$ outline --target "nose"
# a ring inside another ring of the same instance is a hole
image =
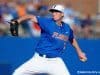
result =
[[[54,16],[57,15],[56,12],[52,12],[53,17]]]

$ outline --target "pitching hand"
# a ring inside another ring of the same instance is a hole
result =
[[[80,51],[79,56],[80,61],[85,62],[87,61],[87,58],[84,52],[81,52]]]

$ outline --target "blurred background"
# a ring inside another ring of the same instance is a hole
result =
[[[25,21],[21,23],[22,24],[18,26],[18,31],[19,37],[15,36],[12,36],[10,32],[10,26],[8,22],[12,19],[18,19],[18,18],[27,14],[32,14],[38,16],[51,17],[51,15],[48,11],[49,8],[54,4],[62,4],[66,7],[65,10],[64,14],[65,16],[63,20],[65,22],[70,25],[70,26],[74,32],[76,38],[79,44],[82,49],[86,54],[88,58],[88,61],[85,63],[80,62],[76,53],[73,47],[69,44],[68,45],[66,50],[62,57],[64,59],[65,63],[69,69],[71,75],[99,75],[100,73],[100,31],[100,0],[0,0],[0,75],[11,75],[12,72],[18,67],[26,61],[30,59],[33,55],[34,53],[34,49],[39,39],[36,37],[40,37],[41,33],[40,34],[41,30],[40,27],[36,24],[30,21]],[[44,75],[46,74],[42,74],[40,75]],[[33,37],[30,36],[32,35]]]
[[[16,19],[20,17],[25,15],[26,14],[33,14],[39,16],[51,17],[50,13],[48,12],[48,8],[49,9],[51,5],[56,4],[61,4],[65,5],[66,9],[65,7],[65,13],[64,22],[68,23],[73,30],[75,34],[76,38],[100,38],[100,24],[99,26],[100,22],[100,0],[73,0],[75,1],[71,0],[0,0],[0,35],[2,36],[11,35],[9,31],[9,24],[6,22],[9,21],[12,19]],[[31,22],[27,21],[20,23],[23,24],[19,26],[19,36],[29,36],[30,30],[30,26],[32,26],[33,30],[32,28],[32,34],[35,36],[39,36],[40,34],[40,29],[37,25]],[[33,24],[33,27],[32,25]]]

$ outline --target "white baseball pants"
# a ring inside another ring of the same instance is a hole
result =
[[[47,73],[49,75],[70,75],[70,74],[67,68],[64,63],[60,57],[52,58],[46,58],[45,56],[43,57],[39,56],[38,52],[37,54],[36,52],[35,55],[28,61],[23,64],[18,68],[16,69],[12,75],[38,75],[38,73]]]

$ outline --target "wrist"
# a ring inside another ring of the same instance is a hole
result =
[[[11,20],[14,25],[19,25],[19,21],[17,20],[11,19],[13,20]]]
[[[19,25],[19,23],[16,19],[15,21],[15,24],[18,25]]]

